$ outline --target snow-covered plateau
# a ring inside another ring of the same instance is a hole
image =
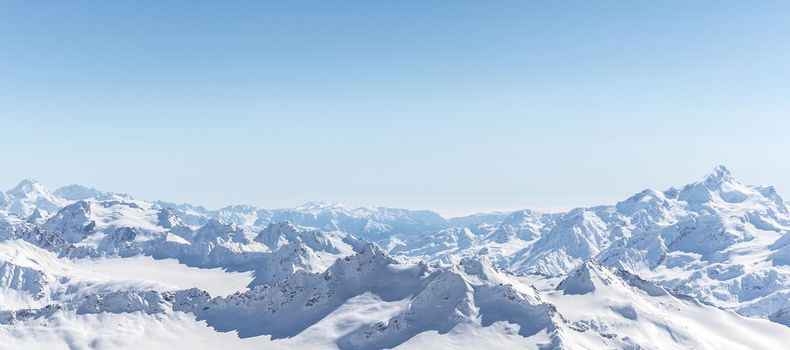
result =
[[[615,204],[551,213],[526,210],[448,218],[427,210],[356,207],[334,203],[309,203],[296,208],[266,209],[241,204],[213,210],[194,205],[136,199],[129,195],[70,185],[51,192],[31,179],[0,194],[0,349],[277,349],[450,349],[471,348],[512,349],[784,349],[790,341],[790,210],[773,187],[746,185],[721,165],[697,182],[663,191],[647,189]]]

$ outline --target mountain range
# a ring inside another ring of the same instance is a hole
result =
[[[790,337],[790,210],[773,187],[743,184],[721,165],[698,181],[665,190],[647,189],[617,203],[550,214],[528,209],[507,213],[485,213],[449,219],[431,211],[352,206],[336,203],[310,203],[294,208],[266,209],[240,204],[214,210],[195,205],[137,199],[129,195],[72,185],[49,191],[32,179],[0,194],[0,343],[13,348],[205,348],[340,349],[512,347],[548,349],[730,349],[783,348]]]

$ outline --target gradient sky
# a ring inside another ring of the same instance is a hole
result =
[[[270,208],[292,206],[316,199],[357,204],[433,209],[448,214],[515,208],[563,208],[616,202],[646,187],[661,189],[697,180],[719,163],[728,166],[744,183],[773,184],[790,198],[790,2],[780,1],[60,1],[0,1],[0,188],[10,188],[23,178],[36,178],[49,188],[78,183],[148,199],[158,198],[216,207],[242,202]]]

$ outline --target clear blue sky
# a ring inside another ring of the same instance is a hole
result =
[[[213,207],[242,202],[267,207],[291,206],[314,200],[433,209],[447,213],[528,207],[551,208],[612,203],[646,187],[663,188],[696,180],[718,164],[725,164],[744,182],[773,184],[790,198],[790,3],[783,1],[138,1],[0,1],[0,147],[2,154],[1,186],[8,189],[24,177],[36,178],[48,187],[79,183],[147,198],[191,202]]]

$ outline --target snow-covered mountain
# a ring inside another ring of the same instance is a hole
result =
[[[448,220],[433,212],[425,210],[414,210],[379,207],[355,207],[337,203],[312,202],[295,208],[265,209],[247,205],[234,205],[215,210],[209,210],[202,207],[185,204],[177,204],[159,201],[158,205],[164,208],[170,208],[189,225],[201,225],[212,219],[253,228],[262,228],[271,223],[286,221],[330,231],[342,231],[370,240],[378,240],[385,239],[394,234],[412,235],[432,230],[450,227],[455,220],[466,220],[470,222],[485,222],[489,220],[495,220],[497,216],[473,216]]]
[[[72,184],[51,192],[29,179],[0,195],[0,343],[16,348],[59,347],[94,348],[171,348],[183,340],[176,332],[187,329],[199,339],[190,341],[193,347],[358,349],[405,348],[517,347],[551,349],[781,348],[790,335],[790,210],[773,187],[742,184],[725,167],[718,167],[699,181],[662,191],[647,189],[615,204],[553,213],[524,210],[447,219],[431,211],[358,207],[334,203],[310,203],[296,208],[264,209],[242,204],[213,210],[194,205],[144,200]],[[137,327],[156,336],[130,337],[124,325]]]
[[[27,179],[21,182],[15,187],[5,192],[0,201],[0,208],[9,213],[24,217],[28,217],[37,209],[41,212],[48,213],[52,213],[58,210],[68,202],[66,200],[48,191],[39,183],[33,180]]]

